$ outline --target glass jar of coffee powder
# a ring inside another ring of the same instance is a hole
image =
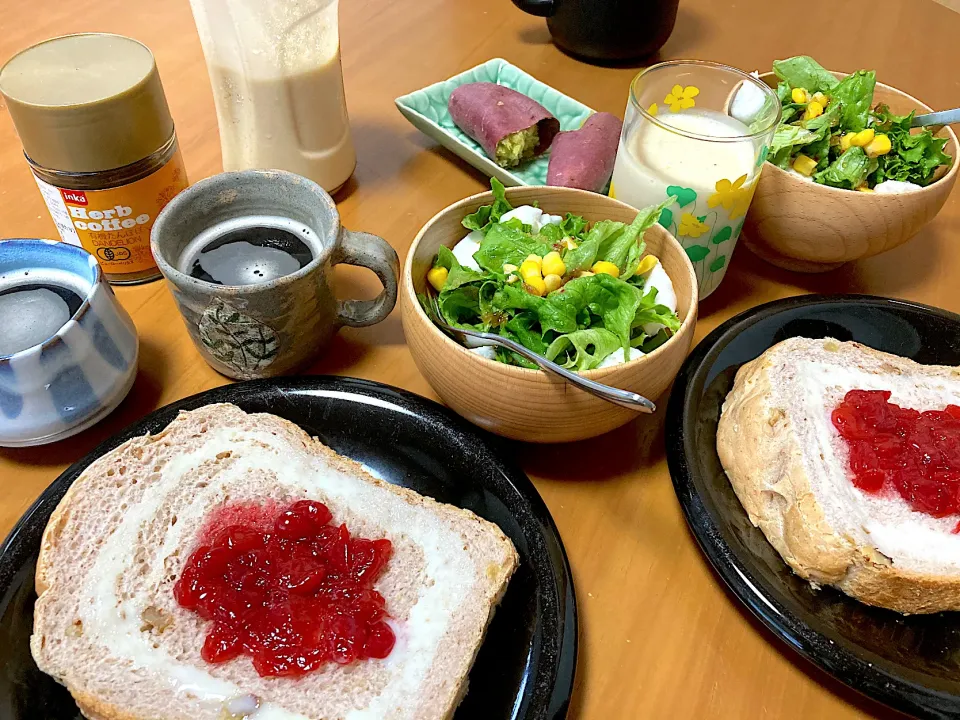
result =
[[[82,247],[97,257],[110,283],[127,284],[148,281],[160,276],[150,251],[150,230],[161,209],[188,184],[173,124],[152,52],[138,41],[114,34],[86,33],[49,39],[17,54],[0,69],[0,89],[20,137],[29,164],[62,240]]]

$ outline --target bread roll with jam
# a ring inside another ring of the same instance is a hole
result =
[[[733,388],[725,400],[717,432],[717,450],[723,466],[747,514],[794,571],[814,585],[832,585],[862,602],[908,614],[960,609],[960,540],[956,494],[946,497],[959,468],[960,368],[924,365],[853,342],[794,338],[781,342],[739,369]],[[870,437],[877,435],[883,443],[896,442],[917,423],[921,413],[931,413],[924,422],[942,423],[944,438],[923,449],[937,467],[920,478],[905,449],[894,446],[892,458],[870,453]],[[862,438],[851,443],[834,422],[835,411],[860,395],[849,391],[867,391],[872,401],[896,405],[883,411],[902,415],[903,422],[875,431],[871,417],[852,420],[861,424]],[[868,460],[852,456],[852,446],[864,442]],[[905,469],[881,470],[885,467],[906,465]]]

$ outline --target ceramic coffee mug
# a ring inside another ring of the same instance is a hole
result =
[[[59,241],[35,239],[0,240],[0,312],[10,314],[0,318],[0,417],[0,447],[18,447],[38,445],[63,439],[90,427],[110,413],[129,392],[136,376],[139,344],[136,327],[105,280],[97,260],[82,248]]]
[[[245,379],[275,376],[295,370],[313,358],[343,325],[358,327],[378,323],[390,313],[396,302],[399,264],[396,252],[379,236],[343,229],[334,201],[319,185],[301,176],[281,171],[249,170],[219,174],[196,183],[176,196],[158,216],[150,237],[155,261],[168,282],[197,350],[214,369],[230,378]],[[255,229],[258,218],[274,218],[303,229],[312,258],[297,271],[254,284],[222,285],[192,277],[186,262],[188,249],[203,234],[216,236],[217,228],[238,224]],[[384,290],[372,301],[337,301],[331,289],[332,267],[340,262],[370,268],[381,281]]]
[[[625,61],[651,56],[664,45],[672,32],[676,21],[679,0],[512,0],[516,6],[528,13],[547,18],[547,25],[555,44],[572,54],[583,58],[604,61]]]

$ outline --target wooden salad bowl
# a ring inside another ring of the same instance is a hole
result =
[[[764,167],[745,222],[743,242],[757,255],[776,266],[800,272],[822,272],[832,270],[847,262],[876,255],[901,245],[912,237],[941,210],[956,181],[958,170],[958,142],[956,134],[946,126],[937,135],[948,139],[945,151],[955,159],[949,169],[941,169],[939,178],[921,190],[893,195],[868,193],[834,188],[805,181],[768,162]],[[930,107],[904,92],[878,82],[875,89],[874,104],[886,103],[895,114],[906,114],[911,111],[930,112]],[[776,87],[777,77],[772,72],[759,76],[769,85]],[[840,80],[846,73],[832,73]]]
[[[418,368],[444,402],[472,423],[507,438],[540,443],[564,442],[594,437],[620,426],[636,417],[636,413],[595,397],[541,371],[511,366],[478,356],[449,338],[427,317],[416,296],[427,291],[426,277],[440,245],[453,246],[468,233],[460,223],[464,216],[492,202],[492,193],[486,192],[463,199],[439,212],[420,230],[406,257],[401,286],[401,313],[407,344]],[[586,371],[583,376],[614,386],[634,391],[656,401],[669,387],[692,346],[697,315],[697,282],[692,264],[676,239],[658,224],[644,234],[648,252],[657,255],[674,285],[678,300],[678,314],[682,324],[677,334],[652,353],[615,367]],[[558,187],[519,187],[506,189],[506,197],[515,207],[536,202],[546,213],[557,214],[574,213],[592,221],[611,219],[628,223],[635,218],[637,210],[613,198],[585,191]],[[661,402],[656,412],[665,412]]]

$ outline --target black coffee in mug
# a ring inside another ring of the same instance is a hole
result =
[[[260,284],[294,273],[307,266],[315,258],[311,246],[319,242],[310,228],[291,219],[269,216],[249,216],[232,219],[212,226],[187,245],[179,264],[179,269],[194,278],[217,285],[238,286]]]
[[[512,0],[516,6],[528,13],[547,18],[547,25],[555,43],[562,49],[583,58],[607,61],[620,61],[637,59],[652,55],[664,45],[674,28],[679,0]]]

